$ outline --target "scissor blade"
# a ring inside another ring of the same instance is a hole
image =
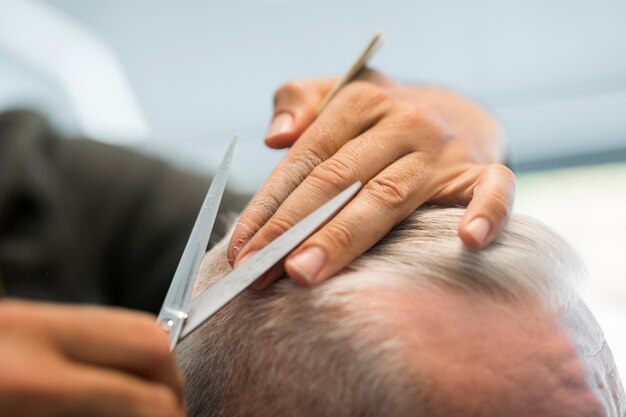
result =
[[[323,99],[317,110],[317,115],[319,115],[338,92],[341,88],[350,82],[359,74],[382,45],[384,38],[384,33],[378,30],[345,74],[341,78],[337,80],[326,94]]]
[[[247,259],[239,266],[207,289],[193,300],[190,306],[188,318],[185,323],[180,338],[181,339],[187,336],[230,301],[239,294],[291,251],[325,222],[338,210],[352,198],[361,187],[361,183],[357,182],[313,212],[258,252]]]
[[[186,246],[175,273],[157,320],[169,331],[171,349],[173,349],[178,341],[181,329],[187,313],[192,293],[203,256],[204,256],[225,188],[237,139],[236,135],[232,140],[207,193]]]

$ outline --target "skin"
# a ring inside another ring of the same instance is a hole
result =
[[[447,205],[465,205],[469,208],[459,225],[459,237],[472,249],[484,248],[497,237],[509,216],[515,194],[515,177],[509,169],[498,163],[502,158],[500,129],[494,119],[481,108],[461,96],[435,88],[400,85],[376,71],[367,70],[356,80],[344,87],[317,117],[317,108],[335,78],[290,82],[280,87],[275,94],[273,122],[264,141],[272,148],[291,148],[243,213],[231,239],[228,251],[229,262],[236,264],[262,248],[319,206],[359,179],[364,185],[357,196],[285,259],[257,281],[253,288],[264,288],[285,271],[295,281],[304,285],[314,285],[330,277],[372,246],[395,225],[415,209],[426,202]]]
[[[394,225],[422,203],[469,204],[467,213],[460,225],[459,235],[469,247],[482,248],[496,237],[508,217],[514,194],[514,176],[508,169],[496,163],[501,159],[499,128],[487,113],[462,97],[437,89],[402,86],[373,71],[365,71],[358,80],[343,88],[318,118],[315,110],[335,79],[288,82],[277,91],[275,98],[275,122],[265,140],[269,147],[291,149],[243,214],[229,249],[230,262],[238,261],[265,245],[338,192],[359,179],[365,184],[360,194],[326,225],[291,254],[285,265],[290,276],[302,284],[315,284],[329,277],[371,246]],[[2,300],[0,308],[0,415],[58,416],[184,416],[182,380],[173,355],[169,352],[165,333],[155,323],[154,317],[117,309],[89,308]],[[303,274],[294,257],[311,247],[320,249],[326,258],[317,274]],[[281,274],[282,263],[258,283],[263,288]],[[480,233],[470,224],[477,218],[483,218],[488,226]]]
[[[185,415],[183,395],[183,380],[173,354],[169,351],[166,333],[155,324],[155,317],[146,314],[110,308],[76,307],[5,299],[0,302],[0,404],[0,416],[40,416],[151,417],[181,417]]]
[[[492,295],[470,294],[453,290],[443,292],[425,291],[405,293],[385,290],[364,295],[369,305],[376,304],[377,311],[390,322],[382,326],[395,334],[405,334],[407,364],[412,364],[420,380],[426,380],[429,415],[452,417],[491,416],[594,417],[604,415],[601,405],[594,393],[590,390],[584,368],[569,336],[559,324],[559,315],[548,313],[531,299],[522,302],[500,299]]]
[[[356,350],[386,344],[384,353],[368,365],[381,370],[391,385],[388,389],[400,396],[407,395],[415,411],[406,415],[441,417],[596,417],[621,414],[606,414],[597,391],[591,391],[590,382],[597,381],[608,402],[617,405],[624,398],[616,393],[611,394],[615,366],[599,326],[586,306],[579,300],[572,303],[567,313],[548,311],[540,301],[527,294],[514,299],[499,292],[484,292],[461,290],[455,287],[407,286],[380,282],[380,271],[362,271],[352,273],[313,291],[313,303],[331,303],[330,311],[352,328],[367,332],[366,338],[355,344]],[[221,243],[205,256],[201,272],[201,287],[209,286],[230,270]],[[336,297],[349,301],[342,312],[337,312]],[[350,286],[346,281],[367,282],[365,286]],[[589,369],[590,361],[595,361],[595,374]],[[349,286],[349,300],[345,297]]]

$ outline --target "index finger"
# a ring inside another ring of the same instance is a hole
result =
[[[357,81],[344,88],[338,96],[318,118],[291,149],[287,155],[272,172],[268,179],[243,213],[231,238],[228,250],[228,259],[232,263],[243,254],[242,250],[253,235],[268,221],[287,198],[307,177],[317,166],[334,155],[345,143],[358,136],[372,126],[385,111],[386,102],[383,89],[363,81]]]
[[[122,373],[109,369],[104,369],[81,365],[76,365],[63,370],[65,381],[64,387],[67,391],[67,415],[88,415],[94,417],[126,416],[131,417],[181,417],[185,415],[185,405],[173,392],[166,390],[163,386],[136,376]]]
[[[291,81],[281,85],[276,91],[274,97],[274,113],[265,140],[266,145],[272,148],[283,148],[291,146],[298,138],[313,122],[317,115],[317,110],[321,101],[335,81],[335,77],[311,80],[299,80]]]
[[[174,354],[170,352],[166,332],[156,324],[155,318],[150,315],[121,309],[93,307],[70,307],[45,305],[32,308],[46,317],[43,328],[38,330],[56,343],[64,354],[70,359],[75,361],[118,370],[137,375],[170,387],[181,401],[183,400],[183,379],[176,363]]]

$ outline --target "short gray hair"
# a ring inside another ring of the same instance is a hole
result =
[[[392,337],[379,331],[387,319],[373,306],[363,305],[358,295],[362,291],[396,288],[407,291],[426,287],[439,290],[452,287],[464,291],[493,294],[514,300],[536,299],[550,311],[566,311],[577,302],[576,287],[585,278],[585,270],[575,254],[563,240],[537,221],[524,216],[514,215],[503,233],[488,249],[478,252],[466,248],[457,237],[457,227],[463,213],[462,209],[422,208],[397,225],[384,239],[335,277],[315,288],[302,288],[284,278],[262,292],[244,292],[181,344],[178,355],[186,377],[190,416],[391,416],[422,415],[415,405],[424,403],[428,378],[404,371],[403,360],[397,360],[403,337]],[[229,270],[224,240],[208,253],[203,264],[202,280],[195,291],[200,291]]]

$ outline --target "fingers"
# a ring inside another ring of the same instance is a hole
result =
[[[319,79],[291,81],[280,86],[276,91],[274,97],[274,113],[265,140],[267,146],[278,149],[292,146],[295,142],[314,121],[319,107],[328,92],[337,80],[337,76]],[[359,74],[357,79],[366,81],[371,84],[384,88],[397,88],[397,84],[379,72],[365,67]]]
[[[428,198],[428,190],[422,187],[425,163],[423,154],[413,153],[392,164],[367,183],[356,198],[323,228],[306,241],[286,259],[285,268],[289,276],[297,282],[306,285],[314,285],[320,283],[341,270],[357,257],[366,251],[382,238],[389,230]]]
[[[65,415],[75,416],[114,417],[120,416],[139,417],[181,417],[185,416],[184,403],[170,390],[166,389],[163,385],[152,383],[134,376],[100,368],[96,368],[84,366],[76,366],[69,369],[65,369],[62,377],[69,382],[65,398],[70,399]]]
[[[308,239],[286,259],[285,268],[289,276],[297,282],[306,285],[316,284],[328,278],[346,266],[355,258],[371,247],[397,223],[428,197],[430,191],[423,184],[424,169],[426,156],[420,153],[414,152],[388,164],[384,159],[379,163],[387,167],[374,174],[370,180],[364,179],[365,185],[359,194],[323,228]],[[293,193],[276,214],[259,232],[250,242],[250,247],[265,243],[264,239],[270,240],[300,219],[295,215],[302,210],[311,211],[323,202],[318,200],[327,200],[339,191],[333,187],[321,187],[316,184],[314,173]],[[265,285],[269,284],[275,277],[267,276],[264,280]],[[352,179],[345,179],[345,183],[352,183]],[[329,178],[329,183],[340,182]],[[323,163],[318,170],[325,169]],[[315,196],[315,201],[311,201],[311,196]],[[326,189],[325,195],[319,192]],[[304,208],[304,204],[313,206]]]
[[[41,307],[49,319],[44,332],[57,343],[64,354],[71,360],[105,368],[113,368],[140,376],[169,388],[183,402],[183,378],[177,366],[174,354],[170,352],[166,332],[155,323],[155,318],[149,315],[118,309],[87,307]]]
[[[276,168],[243,213],[231,238],[228,251],[228,257],[231,262],[246,253],[241,251],[248,241],[272,216],[294,189],[303,182],[315,167],[331,157],[346,143],[369,129],[385,111],[384,102],[381,97],[385,92],[379,88],[362,82],[348,85],[338,95],[307,131],[302,136]],[[343,184],[337,184],[335,190]],[[380,152],[380,147],[374,151]]]
[[[284,84],[277,89],[274,98],[274,114],[264,142],[270,147],[279,149],[291,146],[298,138],[315,120],[317,109],[323,98],[334,82],[336,78],[326,78],[324,79],[294,81]]]
[[[0,306],[0,389],[0,415],[58,416],[146,416],[184,417],[184,400],[182,394],[182,380],[177,373],[173,356],[167,350],[167,342],[162,343],[164,330],[152,328],[154,318],[148,315],[130,312],[119,309],[90,308],[18,301],[1,301]]]
[[[448,101],[423,100],[422,90],[404,89],[374,72],[370,74],[366,70],[354,81],[344,87],[316,119],[316,108],[333,81],[315,86],[295,83],[284,85],[277,93],[275,101],[275,117],[265,142],[274,147],[293,146],[243,213],[231,239],[228,250],[229,262],[234,262],[263,247],[333,196],[357,180],[366,184],[357,197],[332,220],[286,259],[285,268],[291,277],[303,283],[316,284],[336,272],[370,247],[394,225],[424,201],[470,204],[459,228],[459,235],[468,246],[478,248],[486,246],[500,231],[509,215],[514,191],[513,175],[496,165],[484,167],[475,164],[485,161],[475,156],[474,143],[465,137],[471,137],[475,132],[471,124],[464,124],[455,112],[446,111]],[[257,287],[267,285],[283,266],[278,265],[257,283]]]
[[[468,188],[466,194],[469,201],[468,207],[459,225],[459,236],[466,245],[473,249],[481,249],[486,247],[500,234],[510,215],[514,201],[515,189],[515,176],[510,169],[500,164],[491,164],[480,169],[473,185]]]
[[[184,404],[169,388],[132,375],[105,369],[74,363],[60,359],[41,346],[33,346],[22,342],[23,353],[18,352],[13,356],[14,360],[22,361],[3,368],[3,372],[8,372],[11,381],[0,382],[0,415],[26,415],[34,417],[56,415],[81,417],[86,416],[109,417],[125,416],[136,417],[184,417]]]

